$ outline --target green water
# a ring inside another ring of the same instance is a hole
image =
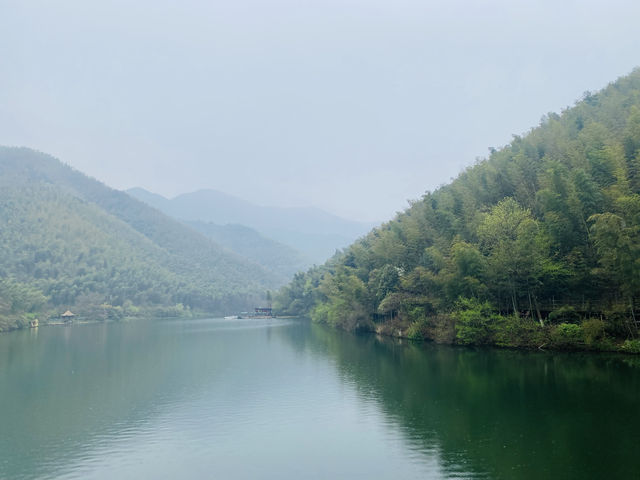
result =
[[[603,355],[534,353],[469,349],[403,342],[337,332],[298,321],[270,320],[193,320],[39,328],[0,336],[0,478],[126,479],[199,478],[232,479],[354,479],[469,478],[540,479],[640,478],[640,358]]]

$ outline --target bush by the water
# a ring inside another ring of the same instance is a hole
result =
[[[565,348],[568,347],[574,347],[581,343],[583,336],[582,326],[571,323],[561,323],[552,330],[551,338],[556,346]]]
[[[640,354],[640,339],[627,339],[624,343],[621,348],[621,350],[628,353],[639,354]]]
[[[489,344],[494,342],[494,336],[499,326],[503,321],[502,317],[496,314],[494,309],[489,302],[481,302],[476,299],[460,299],[458,303],[457,308],[453,315],[455,321],[456,333],[456,340],[462,344]]]

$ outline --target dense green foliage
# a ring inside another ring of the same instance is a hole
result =
[[[121,192],[113,190],[43,154],[26,149],[0,148],[0,330],[23,325],[32,317],[60,313],[70,307],[75,313],[93,318],[114,318],[139,314],[143,311],[169,315],[185,314],[195,310],[217,313],[246,309],[263,295],[264,290],[275,287],[274,279],[262,267],[241,258],[191,229]]]
[[[588,94],[564,113],[546,115],[539,126],[464,171],[452,183],[426,194],[393,220],[376,229],[325,264],[297,277],[277,295],[276,306],[281,313],[308,314],[316,321],[351,330],[362,329],[462,343],[482,343],[508,345],[608,348],[638,334],[638,300],[640,296],[640,71],[636,71],[595,94]]]

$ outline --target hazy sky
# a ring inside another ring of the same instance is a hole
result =
[[[492,146],[499,146],[538,123],[543,114],[570,106],[586,90],[597,90],[640,64],[640,1],[506,1],[248,0],[202,1],[188,0],[14,1],[0,0],[0,144],[28,146],[49,153],[116,188],[139,186],[169,196],[202,188],[215,188],[266,205],[314,205],[352,219],[385,220],[406,206],[406,202],[448,181]]]

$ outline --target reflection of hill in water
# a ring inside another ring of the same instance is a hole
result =
[[[172,361],[171,338],[153,334],[142,321],[137,326],[112,324],[65,327],[53,327],[23,332],[15,332],[2,339],[9,349],[0,349],[0,363],[11,368],[0,381],[3,393],[0,397],[0,409],[4,432],[12,432],[10,439],[5,435],[0,436],[1,456],[7,459],[5,466],[0,465],[0,478],[5,474],[10,478],[27,478],[55,476],[55,471],[98,446],[101,440],[126,427],[123,435],[143,429],[146,422],[154,416],[157,406],[165,401],[158,393],[165,391],[168,398],[174,394],[173,390],[164,388],[171,384],[180,366]],[[38,450],[36,458],[27,458],[25,453],[30,445]],[[24,416],[24,410],[31,412],[28,420]],[[65,462],[59,463],[59,458],[65,458]]]
[[[244,405],[254,400],[244,392],[256,376],[253,367],[265,352],[264,332],[270,330],[243,322],[228,323],[208,320],[150,321],[137,320],[128,324],[116,323],[44,328],[16,332],[0,337],[0,410],[0,478],[56,478],[70,475],[69,466],[81,468],[117,459],[124,444],[134,450],[136,442],[146,441],[159,442],[157,431],[170,430],[177,414],[193,414],[195,405],[209,395],[219,403],[195,412],[210,416],[215,406]],[[247,348],[241,356],[237,352],[244,344]],[[103,470],[113,469],[114,465],[102,465]],[[76,472],[72,478],[85,478]],[[171,445],[179,445],[178,437]]]
[[[346,334],[303,322],[290,323],[277,320],[241,321],[206,320],[149,322],[45,328],[0,336],[0,478],[87,478],[108,472],[115,479],[118,473],[148,478],[155,473],[188,477],[205,470],[222,478],[237,478],[252,465],[262,465],[265,471],[283,473],[280,478],[300,478],[306,475],[285,475],[282,458],[296,458],[296,468],[314,468],[320,461],[336,472],[373,472],[387,479],[381,468],[397,469],[410,462],[432,473],[461,478],[633,478],[640,420],[637,408],[640,376],[636,358],[577,354],[566,355],[457,348]],[[391,433],[391,443],[369,442],[368,434],[376,435],[376,428]],[[251,463],[238,464],[231,455],[250,455]],[[224,451],[225,457],[215,458],[210,450]],[[182,470],[164,471],[173,466]]]
[[[437,451],[444,466],[453,474],[462,468],[492,478],[524,479],[557,478],[632,478],[636,473],[636,448],[640,441],[640,369],[636,358],[593,354],[559,354],[459,348],[430,344],[408,343],[370,335],[357,336],[312,325],[310,337],[302,330],[282,330],[299,349],[307,349],[332,358],[345,381],[355,384],[363,396],[377,399],[390,421],[399,423],[416,449],[427,452]]]

